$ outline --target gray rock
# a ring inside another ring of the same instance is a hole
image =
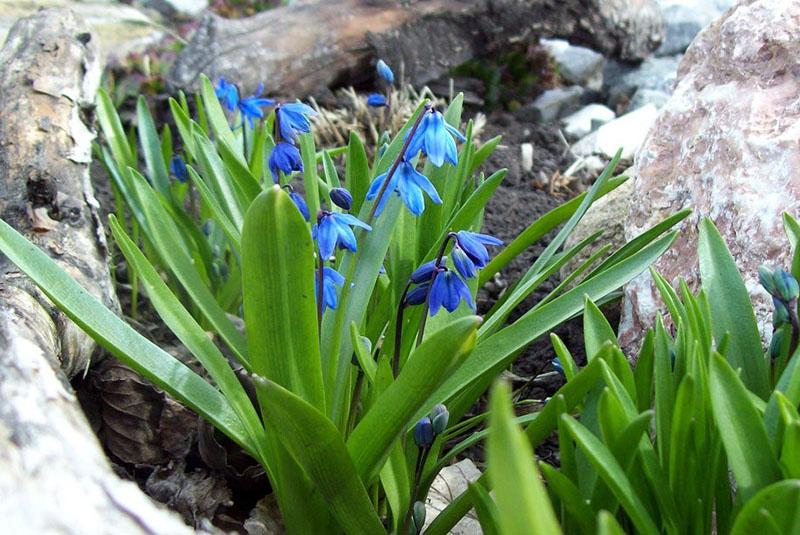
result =
[[[540,43],[554,59],[558,67],[559,73],[566,83],[578,85],[594,90],[602,89],[604,57],[600,54],[588,48],[572,45],[567,41],[559,39],[542,39]]]
[[[682,56],[672,56],[668,57],[650,57],[638,66],[634,66],[614,61],[607,62],[604,72],[604,90],[607,96],[607,102],[610,107],[614,108],[625,100],[630,99],[637,90],[642,89],[656,90],[667,94],[671,94],[675,83],[677,70]]]
[[[636,91],[631,99],[628,107],[628,111],[632,111],[649,104],[653,104],[659,109],[663,107],[670,98],[669,94],[661,91],[650,89],[641,88]]]
[[[659,0],[659,4],[662,10],[666,25],[666,32],[664,40],[654,55],[661,56],[668,56],[684,53],[695,37],[700,31],[721,15],[733,4],[733,0]]]
[[[545,91],[531,103],[522,108],[519,113],[519,117],[524,120],[539,122],[549,122],[574,111],[580,105],[583,92],[582,88],[578,86],[571,86],[557,88]]]
[[[622,116],[603,125],[594,132],[583,138],[570,147],[572,152],[576,157],[586,157],[597,154],[609,159],[613,157],[618,149],[622,148],[622,159],[630,161],[645,139],[649,130],[654,123],[658,115],[658,110],[654,105],[650,104]]]
[[[615,113],[610,109],[604,105],[595,103],[585,106],[578,111],[566,117],[561,120],[562,129],[565,136],[569,139],[579,139],[589,134],[600,126],[612,120],[616,117]]]
[[[797,215],[800,207],[800,145],[797,141],[800,130],[800,25],[800,3],[795,0],[744,0],[701,32],[689,48],[680,67],[678,85],[636,158],[633,170],[635,203],[631,206],[625,235],[629,238],[685,207],[693,211],[681,226],[681,231],[670,249],[655,262],[655,269],[669,282],[683,277],[694,292],[698,287],[698,225],[705,216],[712,219],[728,245],[748,288],[762,335],[766,341],[771,333],[772,301],[758,283],[758,266],[763,265],[788,267],[791,263],[791,249],[782,227],[782,213]],[[658,310],[664,307],[647,272],[626,286],[619,340],[628,348],[637,347]]]
[[[140,0],[145,7],[156,10],[166,17],[191,18],[196,18],[207,8],[209,4],[208,0]]]

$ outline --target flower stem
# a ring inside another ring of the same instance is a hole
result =
[[[374,203],[366,219],[366,224],[371,224],[378,206],[390,183],[393,176],[403,159],[406,151],[412,139],[422,120],[431,108],[431,104],[425,104],[424,109],[417,118],[411,128],[406,138],[402,147],[389,170],[385,179],[378,192]]]
[[[392,368],[393,376],[397,377],[399,370],[399,364],[402,341],[403,315],[404,317],[405,301],[408,293],[412,284],[410,280],[409,280],[405,287],[398,307],[395,328],[395,336],[394,351],[392,363]]]
[[[318,335],[321,340],[321,330],[324,307],[324,260],[318,249],[317,253],[318,261],[317,286],[317,308],[318,330]]]
[[[430,452],[430,448],[423,448],[418,453],[415,471],[415,477],[410,498],[409,506],[400,529],[399,534],[404,535],[408,533],[409,529],[409,524],[413,515],[413,509],[419,493],[423,470]]]
[[[787,362],[792,357],[798,346],[798,340],[800,337],[800,321],[798,320],[797,305],[797,300],[795,299],[790,302],[788,307],[792,329],[791,339]]]

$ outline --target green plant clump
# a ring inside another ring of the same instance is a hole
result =
[[[462,96],[457,96],[443,113],[422,101],[406,125],[368,158],[362,140],[353,134],[345,147],[317,150],[310,131],[312,110],[299,102],[276,104],[258,94],[243,99],[235,85],[203,79],[192,109],[183,93],[169,101],[174,127],[157,128],[143,98],[138,102],[136,127],[126,133],[107,94],[100,92],[96,109],[104,140],[96,149],[112,180],[117,205],[108,222],[117,246],[127,261],[135,314],[140,290],[160,317],[203,367],[200,375],[143,337],[84,290],[43,252],[0,221],[0,248],[63,311],[110,353],[202,416],[264,466],[289,533],[417,533],[424,523],[424,499],[435,474],[463,449],[480,438],[473,426],[482,419],[460,422],[464,414],[528,344],[582,311],[588,295],[590,317],[598,319],[591,302],[605,301],[664,252],[675,238],[671,229],[687,212],[671,217],[613,253],[604,246],[541,301],[511,322],[508,315],[532,292],[600,236],[600,232],[565,250],[562,245],[591,204],[626,180],[613,175],[618,157],[587,192],[539,218],[491,259],[487,248],[501,242],[480,232],[483,209],[507,173],[505,169],[486,176],[479,170],[501,139],[477,143],[469,121],[461,131]],[[597,357],[558,394],[559,413],[548,407],[529,428],[528,440],[535,444],[559,424],[564,434],[587,427],[620,437],[620,422],[638,421],[636,383],[630,374],[614,379],[628,366],[616,348],[592,338]],[[682,516],[654,518],[649,494],[630,502],[627,496],[645,484],[643,477],[624,487],[626,499],[616,499],[618,488],[591,474],[594,458],[575,451],[573,459],[584,473],[579,488],[596,489],[604,508],[615,512],[617,500],[644,529],[661,520],[685,521]],[[560,225],[560,230],[531,267],[482,318],[475,315],[475,293],[515,257]],[[556,417],[580,404],[601,377],[608,377],[614,389],[598,389],[591,403],[612,404],[620,420],[581,423]],[[737,379],[722,361],[713,365],[725,371],[723,391]],[[536,473],[530,458],[517,460],[524,474]],[[782,431],[783,411],[775,414],[775,432]],[[509,425],[504,427],[516,446],[522,442]],[[536,488],[525,499],[541,500],[543,490]],[[660,448],[646,461],[660,464]],[[702,468],[722,471],[721,465],[708,462]],[[587,518],[568,516],[569,527]],[[251,398],[244,382],[251,383],[257,395]],[[674,345],[662,332],[657,342]],[[546,527],[555,519],[533,519]],[[380,74],[391,84],[388,66]],[[745,488],[758,491],[760,479]],[[635,450],[624,454],[639,463]],[[508,494],[498,485],[498,500]],[[686,356],[687,364],[705,360]],[[670,502],[672,513],[683,504]],[[380,107],[380,95],[369,100]]]

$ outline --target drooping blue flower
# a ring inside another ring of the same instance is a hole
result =
[[[222,106],[232,113],[237,107],[239,100],[239,93],[236,85],[227,82],[224,77],[220,77],[215,88],[215,93]]]
[[[352,196],[348,190],[344,188],[340,187],[332,188],[329,195],[332,202],[337,206],[345,210],[350,210],[352,203]]]
[[[445,161],[457,166],[457,149],[454,137],[462,142],[466,141],[465,137],[455,128],[446,122],[442,113],[436,110],[430,110],[421,121],[409,144],[405,157],[411,159],[422,150],[427,156],[429,161],[437,167],[441,167]]]
[[[562,364],[559,358],[557,357],[551,361],[551,363],[556,372],[563,376],[565,375],[564,369]]]
[[[184,183],[188,180],[189,176],[186,164],[182,158],[177,154],[173,154],[170,160],[169,168],[171,172],[180,183]]]
[[[380,215],[389,197],[390,192],[396,191],[410,211],[415,215],[420,215],[424,210],[424,191],[435,205],[443,203],[431,181],[421,173],[417,171],[411,163],[404,159],[398,166],[378,204],[375,215]],[[374,179],[367,193],[367,200],[373,200],[377,195],[388,175],[388,170]]]
[[[339,273],[331,267],[325,266],[323,270],[323,311],[327,308],[336,309],[338,305],[338,297],[337,288],[341,288],[345,282],[345,278]],[[317,299],[319,299],[319,285],[315,284],[317,295]],[[318,278],[319,272],[317,269],[316,275]]]
[[[457,243],[452,247],[451,255],[454,266],[461,276],[467,279],[477,277],[477,269],[474,263]]]
[[[383,107],[387,105],[387,101],[386,97],[382,94],[378,93],[373,93],[367,96],[367,105],[373,107]]]
[[[406,294],[405,305],[410,306],[419,305],[425,302],[427,298],[430,288],[430,282],[426,282],[419,285],[414,288]]]
[[[471,232],[462,230],[456,233],[456,244],[472,262],[476,268],[483,268],[489,262],[489,254],[485,245],[494,246],[503,245],[503,242],[495,237],[484,234]]]
[[[310,217],[309,211],[306,203],[303,197],[298,193],[294,191],[290,191],[289,195],[298,210],[306,221],[309,221]]]
[[[439,268],[443,270],[436,275],[431,286],[429,301],[430,316],[435,316],[442,306],[449,312],[455,311],[463,299],[471,309],[475,308],[469,289],[464,281],[455,273],[445,268]]]
[[[410,279],[411,283],[418,284],[430,280],[437,268],[436,264],[436,260],[432,260],[421,265],[411,274]],[[446,262],[446,256],[443,256],[440,263],[443,266]]]
[[[350,214],[340,213],[322,212],[318,218],[318,222],[312,229],[312,237],[317,241],[320,253],[323,259],[328,259],[333,253],[337,246],[352,251],[356,251],[356,239],[351,226],[356,226],[369,231],[371,227]]]
[[[435,438],[435,434],[431,420],[427,415],[419,420],[415,426],[413,436],[414,436],[414,440],[417,446],[422,449],[427,449],[432,445]]]
[[[276,144],[270,155],[268,165],[272,174],[273,180],[276,184],[279,180],[279,170],[286,174],[290,174],[294,171],[303,171],[303,166],[302,159],[299,150],[293,144],[282,141]]]
[[[246,118],[251,128],[253,127],[254,118],[262,119],[264,117],[264,113],[261,107],[272,106],[275,102],[270,99],[260,97],[264,90],[263,84],[259,84],[258,89],[255,94],[249,97],[241,99],[238,104],[239,111],[245,119]]]
[[[281,137],[286,140],[294,141],[299,134],[310,132],[311,125],[309,117],[315,116],[316,112],[313,108],[298,101],[294,103],[281,104],[276,109],[276,118],[278,122]]]
[[[381,59],[379,59],[376,65],[376,68],[379,75],[382,78],[389,84],[393,84],[394,80],[394,75],[392,69]]]

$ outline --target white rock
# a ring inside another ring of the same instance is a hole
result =
[[[763,339],[770,338],[772,302],[759,286],[757,268],[763,264],[788,268],[791,262],[790,248],[782,228],[782,213],[800,214],[800,48],[800,3],[795,0],[744,0],[700,33],[688,49],[678,73],[678,84],[636,157],[633,170],[635,189],[626,231],[628,239],[683,208],[692,209],[671,249],[656,262],[655,267],[671,284],[681,277],[695,290],[700,282],[697,258],[698,222],[710,216],[726,241],[749,290]],[[638,347],[643,330],[652,324],[654,311],[661,304],[647,273],[626,287],[620,338],[628,348]]]
[[[569,139],[578,139],[587,135],[599,126],[613,120],[616,116],[612,110],[601,104],[592,103],[586,106],[580,110],[562,119],[561,123],[564,134]]]
[[[622,158],[628,160],[632,158],[644,140],[650,128],[654,123],[658,115],[658,110],[654,105],[649,104],[605,124],[595,131],[581,139],[570,148],[576,157],[585,157],[595,154],[611,159],[621,147],[622,149]]]
[[[520,145],[521,157],[520,161],[522,170],[528,172],[532,171],[533,167],[533,161],[534,151],[532,143],[524,143]]]
[[[534,101],[523,108],[521,117],[525,119],[540,122],[548,122],[553,121],[562,116],[575,110],[580,104],[584,89],[578,86],[570,86],[568,87],[560,87],[548,90],[539,95]]]
[[[564,39],[542,39],[540,43],[554,59],[559,69],[559,73],[565,82],[581,86],[598,91],[603,87],[603,68],[605,60],[602,55],[588,48],[572,45]]]
[[[425,528],[427,528],[438,515],[447,505],[461,494],[467,491],[469,483],[476,481],[481,475],[480,471],[470,459],[464,459],[456,464],[443,468],[433,481],[426,502],[426,515]],[[449,533],[455,535],[480,535],[482,531],[473,509],[459,521]]]

